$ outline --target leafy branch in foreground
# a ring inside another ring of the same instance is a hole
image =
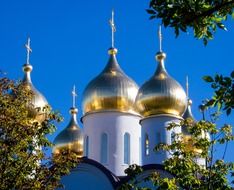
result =
[[[219,28],[223,30],[227,30],[224,24],[230,14],[233,18],[234,16],[233,9],[234,11],[234,0],[224,0],[220,1],[214,0],[198,0],[194,1],[182,0],[151,0],[149,9],[146,11],[151,15],[150,19],[158,18],[162,20],[162,24],[166,27],[168,26],[174,28],[176,36],[178,36],[180,32],[187,32],[190,27],[193,31],[195,38],[202,39],[205,45],[207,44],[209,40],[213,39],[213,36],[217,28]]]
[[[56,130],[55,123],[61,121],[61,116],[57,113],[52,111],[49,106],[44,108],[43,108],[46,114],[44,121],[40,122],[34,119],[35,115],[31,113],[33,106],[31,102],[33,95],[29,90],[25,89],[21,83],[17,83],[4,77],[0,79],[0,156],[0,189],[54,189],[60,185],[60,179],[62,175],[68,174],[71,168],[75,166],[78,162],[75,155],[66,153],[65,149],[62,155],[56,155],[53,157],[47,157],[46,152],[53,145],[47,138],[47,136]]]
[[[232,71],[230,75],[231,76],[225,76],[217,74],[213,77],[209,76],[204,76],[203,78],[206,82],[211,83],[211,86],[214,90],[214,94],[212,98],[206,101],[205,107],[206,106],[213,106],[211,107],[217,106],[219,111],[222,109],[227,112],[226,113],[228,116],[234,108],[234,71]]]
[[[181,133],[175,134],[174,141],[170,144],[159,144],[155,147],[155,151],[165,150],[172,156],[163,162],[164,169],[172,175],[172,177],[167,177],[163,176],[157,171],[146,177],[141,181],[139,181],[137,176],[141,175],[143,171],[141,167],[137,166],[131,166],[125,171],[131,179],[120,188],[127,189],[147,190],[152,188],[146,187],[142,187],[145,181],[150,182],[154,189],[166,190],[167,189],[171,190],[178,189],[217,190],[232,190],[231,184],[227,177],[230,173],[232,178],[234,175],[234,162],[225,162],[225,157],[227,149],[227,144],[234,140],[234,138],[231,125],[225,123],[221,126],[217,126],[216,122],[219,116],[216,110],[211,115],[211,121],[203,119],[203,120],[196,122],[191,118],[185,119],[178,124],[174,123],[170,124],[167,129],[171,130],[175,128],[181,127],[183,131],[187,131],[186,135]],[[231,75],[227,77],[220,75],[215,75],[215,77],[207,76],[203,77],[205,81],[211,83],[211,86],[214,90],[214,96],[209,100],[207,100],[205,105],[203,105],[203,111],[207,110],[212,111],[216,108],[218,108],[218,112],[222,110],[226,111],[228,116],[234,108],[233,84],[234,72],[231,72]],[[219,156],[216,154],[218,149]],[[222,154],[220,150],[224,151]],[[205,162],[200,162],[202,160]]]

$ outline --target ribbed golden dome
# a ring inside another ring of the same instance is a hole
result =
[[[136,83],[123,72],[118,63],[116,57],[117,49],[111,47],[108,52],[110,55],[109,61],[103,71],[87,85],[83,95],[83,110],[84,114],[100,111],[117,111],[130,113],[137,114],[136,110],[134,106],[134,102],[138,91],[138,87]]]
[[[195,123],[195,120],[192,113],[191,109],[192,101],[191,99],[188,99],[188,101],[186,109],[183,115],[183,119],[191,119],[193,123],[194,121]],[[186,126],[184,127],[182,127],[182,134],[185,135],[190,135],[190,134]]]
[[[183,135],[183,141],[186,146],[185,147],[187,151],[192,151],[192,152],[200,154],[202,151],[202,150],[197,148],[194,146],[194,142],[190,133],[188,130],[188,126],[182,126],[181,129],[181,131]],[[191,124],[195,124],[194,118],[192,113],[191,110],[192,101],[190,99],[186,100],[188,101],[187,107],[185,113],[183,115],[183,119],[187,119],[187,120],[189,119],[191,123]]]
[[[30,112],[30,114],[36,121],[40,122],[44,121],[45,117],[45,113],[46,114],[48,110],[44,109],[48,106],[48,103],[45,97],[36,89],[32,83],[30,74],[33,68],[32,65],[28,64],[26,64],[23,66],[23,70],[25,74],[24,76],[23,83],[24,87],[32,93],[32,98],[31,103],[33,107]]]
[[[64,130],[60,132],[56,138],[55,137],[54,144],[53,153],[55,154],[59,154],[62,148],[63,149],[69,149],[67,150],[76,153],[78,157],[82,157],[83,155],[83,133],[82,129],[78,126],[77,119],[76,120],[77,109],[76,108],[72,108],[71,107],[70,112],[72,116],[70,121],[68,125]]]
[[[186,145],[185,147],[187,151],[193,151],[193,152],[198,154],[202,153],[202,150],[194,146],[194,141],[193,141],[191,133],[188,130],[188,126],[182,126],[181,131],[183,135],[183,141]],[[191,124],[195,124],[196,122],[193,115],[191,110],[192,100],[190,99],[188,99],[188,104],[185,113],[183,115],[183,119],[189,119],[191,123]],[[202,138],[206,138],[206,139],[210,140],[210,137],[209,133],[202,132],[201,137]]]
[[[164,60],[166,57],[166,53],[160,52],[156,54],[156,58],[159,63],[156,71],[153,76],[140,87],[136,100],[136,106],[140,114],[146,117],[154,115],[167,114],[176,116],[181,117],[184,112],[186,108],[187,102],[186,95],[183,89],[180,84],[169,75],[166,70],[164,64]]]

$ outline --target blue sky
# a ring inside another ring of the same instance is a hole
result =
[[[7,76],[14,79],[19,79],[23,77],[22,69],[22,65],[26,63],[26,52],[24,45],[29,35],[31,39],[31,46],[33,50],[30,58],[30,62],[33,66],[32,79],[36,88],[41,91],[55,110],[59,110],[64,117],[64,122],[58,126],[57,132],[50,137],[51,140],[66,126],[70,118],[68,111],[72,104],[71,91],[74,84],[76,85],[78,96],[79,119],[82,115],[81,104],[82,94],[84,89],[88,82],[98,74],[104,67],[108,59],[107,49],[111,46],[111,31],[108,22],[111,16],[111,11],[114,7],[115,13],[115,20],[117,31],[115,35],[116,48],[118,48],[118,61],[124,71],[140,85],[153,74],[157,64],[154,57],[159,48],[158,46],[157,31],[159,20],[149,21],[149,16],[145,11],[148,7],[148,1],[138,1],[130,0],[126,1],[102,0],[97,1],[65,0],[42,0],[38,1],[22,0],[0,1],[0,41],[1,45],[0,58],[0,69],[7,72]],[[201,118],[201,114],[198,110],[198,106],[202,100],[212,95],[212,92],[208,84],[204,83],[201,78],[205,75],[213,75],[216,73],[229,74],[234,69],[233,46],[234,40],[233,19],[227,22],[228,32],[222,31],[217,31],[215,35],[215,39],[205,47],[201,41],[194,39],[192,33],[183,34],[176,39],[172,29],[168,28],[163,28],[163,50],[167,53],[166,66],[169,73],[185,87],[185,79],[187,74],[189,77],[190,88],[189,91],[190,97],[193,101],[193,112],[197,120]],[[228,148],[227,160],[233,160],[232,156],[234,144],[231,144]],[[233,114],[228,118],[222,117],[219,123],[229,122],[233,124]]]

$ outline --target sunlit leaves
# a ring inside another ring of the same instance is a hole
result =
[[[214,90],[214,94],[213,97],[206,102],[206,106],[213,106],[213,107],[217,106],[219,112],[221,109],[225,110],[227,115],[230,115],[232,110],[234,107],[234,71],[232,71],[230,75],[231,76],[224,77],[226,76],[216,74],[214,77],[208,76],[203,77],[203,79],[207,82],[211,83],[211,88],[215,89]]]
[[[233,16],[234,1],[232,0],[217,1],[215,0],[210,1],[202,0],[193,1],[181,0],[168,0],[164,1],[158,0],[150,0],[150,8],[146,11],[151,15],[149,19],[156,18],[161,19],[162,23],[165,27],[170,27],[174,28],[175,34],[177,36],[182,32],[187,33],[192,28],[195,38],[202,39],[205,46],[209,40],[213,39],[214,34],[216,31],[217,27],[223,30],[228,30],[223,23],[227,18],[228,14]]]
[[[75,154],[70,153],[68,154],[65,149],[62,154],[54,156],[53,158],[47,156],[44,151],[52,147],[52,143],[47,139],[47,135],[53,133],[56,129],[55,125],[57,121],[61,121],[61,116],[57,113],[53,112],[49,106],[43,107],[43,112],[47,113],[43,122],[39,122],[33,119],[35,118],[33,114],[31,114],[32,110],[31,100],[32,94],[22,86],[20,82],[15,82],[5,78],[0,78],[0,156],[0,189],[54,189],[60,185],[60,180],[61,176],[69,173],[71,168],[77,165],[78,161]]]

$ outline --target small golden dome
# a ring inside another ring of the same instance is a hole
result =
[[[70,113],[72,116],[70,121],[67,127],[62,131],[58,134],[54,141],[55,146],[54,144],[53,153],[55,154],[59,154],[61,149],[69,149],[67,150],[76,153],[78,157],[82,157],[83,155],[83,132],[81,128],[79,127],[77,122],[76,115],[78,111],[77,109],[73,107],[73,108],[70,109]]]
[[[100,111],[117,111],[138,114],[134,106],[134,102],[138,91],[138,87],[136,83],[123,72],[118,63],[116,57],[117,49],[111,47],[108,52],[110,56],[109,60],[106,66],[102,72],[88,84],[84,92],[83,97],[83,110],[84,114]]]
[[[186,146],[185,147],[187,151],[193,151],[193,152],[198,154],[202,153],[202,150],[194,146],[194,142],[192,138],[192,136],[188,130],[188,126],[182,126],[182,131],[181,131],[183,135],[183,142],[184,142]],[[183,119],[191,120],[189,122],[192,124],[196,124],[196,122],[193,115],[191,110],[192,100],[188,98],[187,102],[188,100],[187,108],[184,114],[183,115]],[[210,140],[210,136],[209,133],[202,132],[200,139],[201,138],[206,138],[206,139]]]
[[[195,119],[194,118],[191,110],[192,100],[190,99],[186,100],[188,101],[186,109],[183,115],[183,118],[184,120],[187,119],[193,120],[191,121],[195,123]],[[190,135],[190,133],[189,133],[187,128],[185,125],[183,128],[182,126],[182,131],[183,135]]]
[[[33,108],[30,112],[30,116],[32,116],[36,121],[41,122],[45,120],[45,117],[48,110],[44,109],[48,106],[48,103],[45,97],[36,89],[32,83],[30,74],[33,68],[32,65],[28,64],[24,64],[26,65],[23,65],[23,69],[24,73],[25,73],[24,78],[22,82],[23,82],[23,86],[32,93],[32,99],[31,101]]]
[[[164,65],[164,60],[166,57],[166,53],[160,52],[156,54],[156,58],[159,63],[156,71],[154,75],[140,87],[136,100],[136,106],[140,114],[146,117],[154,115],[167,114],[176,116],[181,117],[184,112],[186,108],[187,102],[186,95],[184,90],[179,83],[170,76],[167,72]]]

